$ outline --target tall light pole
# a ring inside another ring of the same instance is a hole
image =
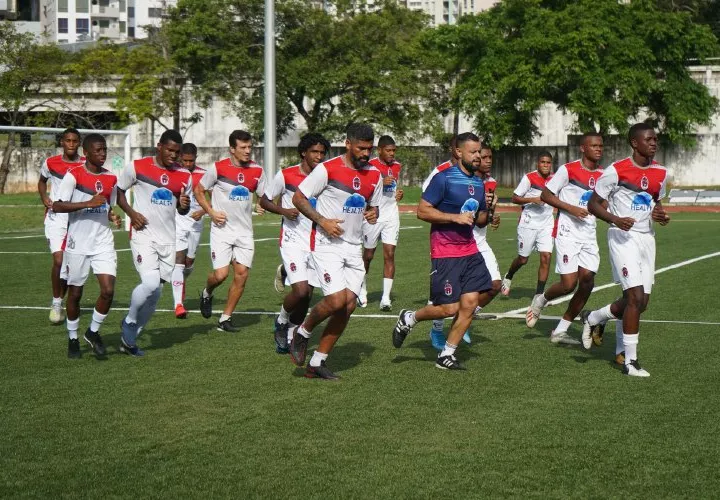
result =
[[[275,67],[275,17],[274,0],[265,0],[265,29],[264,52],[264,154],[264,169],[268,180],[272,181],[275,175],[276,159],[276,90]]]

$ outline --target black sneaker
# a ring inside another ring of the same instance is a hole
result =
[[[399,348],[401,347],[405,339],[412,329],[412,327],[408,325],[405,319],[405,316],[408,310],[404,309],[400,311],[398,319],[392,333],[392,340],[394,347]]]
[[[306,338],[298,333],[298,328],[295,328],[289,350],[290,357],[293,363],[298,366],[303,366],[306,359],[307,349],[309,342],[309,338]]]
[[[73,359],[77,359],[81,358],[80,344],[78,339],[68,339],[68,358]]]
[[[274,338],[276,346],[276,352],[279,354],[287,354],[289,350],[287,335],[288,328],[288,324],[282,324],[278,322],[276,317],[274,328]]]
[[[465,370],[465,367],[459,363],[454,354],[452,355],[442,356],[439,354],[436,360],[436,367],[440,369],[453,370]]]
[[[212,305],[213,297],[211,294],[209,297],[205,298],[202,291],[200,294],[200,311],[202,316],[207,319],[212,316]]]
[[[98,332],[93,332],[89,327],[84,335],[84,339],[91,347],[93,351],[96,356],[103,356],[107,353],[103,343],[101,338]]]
[[[322,361],[320,367],[315,367],[308,365],[305,372],[304,376],[307,378],[319,378],[327,380],[334,381],[340,380],[340,377],[327,368],[325,361]]]
[[[220,331],[235,333],[240,331],[241,329],[240,327],[233,325],[231,319],[227,319],[227,320],[220,322],[218,322],[217,330]]]

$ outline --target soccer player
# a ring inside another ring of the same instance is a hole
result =
[[[61,182],[52,208],[55,213],[69,213],[69,218],[64,262],[67,269],[68,296],[67,301],[68,358],[81,358],[78,336],[80,305],[83,289],[91,268],[99,283],[100,294],[96,301],[91,324],[83,336],[98,358],[105,355],[105,347],[98,332],[108,313],[113,301],[117,259],[110,222],[119,228],[121,224],[120,218],[112,212],[112,206],[116,201],[116,176],[103,168],[107,155],[107,145],[104,137],[98,134],[89,134],[84,138],[83,147],[86,160],[85,165],[68,171]]]
[[[204,211],[195,198],[194,194],[190,191],[190,211],[185,215],[176,214],[176,258],[172,276],[172,287],[176,319],[183,319],[187,318],[187,311],[184,307],[183,303],[185,295],[185,282],[193,270],[196,253],[202,235]],[[181,165],[192,174],[192,185],[196,187],[206,170],[196,165],[197,153],[197,147],[191,143],[183,143],[180,153]]]
[[[260,204],[266,210],[283,216],[280,233],[279,245],[283,266],[287,271],[287,278],[292,290],[286,295],[275,323],[274,332],[277,353],[283,354],[287,353],[290,340],[289,333],[291,329],[302,323],[307,313],[314,288],[320,286],[311,262],[310,251],[312,221],[300,213],[292,203],[292,199],[302,181],[323,161],[330,147],[329,143],[322,135],[312,133],[302,136],[297,149],[302,163],[279,171],[268,189],[262,196]],[[316,202],[315,198],[310,198],[311,205]],[[280,198],[280,204],[275,203],[275,198]]]
[[[582,158],[566,164],[560,167],[542,191],[541,200],[558,210],[555,241],[556,257],[556,273],[560,275],[560,281],[554,284],[545,291],[534,296],[526,315],[526,325],[532,329],[549,301],[573,292],[577,285],[577,290],[570,301],[564,315],[550,335],[550,342],[575,345],[580,343],[567,333],[568,327],[586,303],[594,287],[594,277],[599,267],[600,257],[596,237],[596,218],[588,212],[587,205],[598,180],[604,171],[598,165],[603,153],[603,139],[599,133],[588,133],[583,136],[580,148]],[[585,349],[589,349],[590,345],[584,344]],[[583,341],[593,341],[589,338]]]
[[[472,233],[475,226],[486,226],[488,219],[485,191],[482,180],[475,174],[480,165],[481,141],[474,133],[464,133],[457,136],[456,147],[460,163],[435,175],[423,194],[417,210],[417,218],[431,223],[430,239],[432,268],[430,294],[432,303],[417,311],[402,310],[392,334],[393,346],[400,348],[413,327],[420,321],[438,319],[455,316],[444,349],[438,354],[435,366],[441,369],[460,370],[464,369],[455,356],[455,352],[459,343],[470,324],[476,307],[484,301],[490,302],[487,297],[492,287],[492,279]]]
[[[540,253],[540,261],[536,291],[536,295],[543,293],[548,276],[553,246],[553,207],[540,200],[540,195],[546,184],[552,177],[552,155],[548,152],[544,152],[539,155],[536,170],[525,175],[513,193],[512,202],[523,206],[517,230],[518,248],[518,253],[502,281],[501,293],[505,296],[509,296],[512,280],[515,273],[528,262],[529,257],[534,248]]]
[[[130,217],[131,225],[130,244],[134,263],[141,280],[132,293],[128,313],[121,323],[122,328],[120,351],[133,356],[143,356],[144,352],[136,344],[137,337],[154,313],[162,291],[163,283],[171,280],[176,258],[175,245],[176,236],[175,213],[183,215],[189,213],[192,182],[191,173],[177,163],[182,145],[182,136],[175,130],[166,130],[160,138],[155,155],[136,160],[126,166],[118,180],[118,206]],[[128,203],[125,192],[133,187],[133,205]]]
[[[62,154],[48,158],[42,164],[38,184],[38,191],[43,204],[46,208],[45,221],[45,233],[52,256],[51,281],[53,297],[49,316],[49,320],[54,324],[59,324],[65,319],[62,305],[62,301],[66,291],[67,284],[62,267],[64,250],[67,231],[68,217],[67,213],[55,213],[52,208],[53,203],[57,198],[56,194],[61,181],[69,169],[75,168],[84,164],[85,159],[78,155],[81,139],[80,132],[73,128],[67,128],[61,135],[60,144],[63,150]],[[48,180],[50,184],[50,192],[48,195]]]
[[[654,282],[656,248],[654,235],[653,220],[665,226],[671,219],[662,207],[661,199],[665,196],[667,176],[666,169],[653,160],[657,150],[657,136],[650,124],[638,123],[629,128],[628,139],[632,148],[632,155],[609,166],[598,181],[588,204],[589,212],[610,225],[608,232],[608,242],[611,264],[615,281],[621,284],[623,291],[622,298],[600,309],[582,314],[584,344],[589,346],[593,327],[613,319],[621,319],[622,329],[616,326],[616,358],[622,356],[624,362],[623,373],[630,376],[649,377],[649,373],[639,365],[637,353],[639,335],[640,317],[647,307]],[[603,204],[607,200],[607,209]]]
[[[335,380],[340,378],[327,367],[326,359],[344,330],[355,307],[365,271],[361,250],[363,220],[375,223],[383,187],[381,172],[368,164],[373,146],[374,134],[372,128],[365,124],[353,123],[348,126],[345,141],[346,153],[319,164],[301,183],[293,198],[293,203],[300,212],[313,222],[311,233],[311,260],[324,296],[313,308],[300,326],[291,330],[293,334],[290,349],[291,360],[298,366],[304,366],[308,344],[313,328],[326,319],[330,318],[305,372],[305,377]],[[316,207],[312,207],[311,198],[317,198]]]
[[[212,314],[213,291],[229,276],[231,265],[233,270],[232,282],[229,288],[227,301],[218,322],[218,331],[237,332],[241,329],[232,324],[232,314],[242,296],[254,256],[254,245],[252,219],[253,205],[253,192],[262,197],[266,182],[263,169],[251,160],[253,140],[251,135],[243,130],[234,130],[229,137],[230,157],[217,162],[210,166],[195,189],[195,196],[201,207],[211,217],[210,246],[213,270],[209,275],[205,287],[201,293],[200,304],[201,315],[205,318],[210,318]],[[207,201],[206,190],[212,190],[212,205]]]
[[[378,156],[370,160],[370,164],[379,170],[383,177],[383,194],[379,208],[379,216],[376,224],[363,223],[363,257],[366,273],[358,299],[358,306],[367,307],[367,274],[374,256],[378,241],[382,241],[384,263],[383,278],[383,292],[379,308],[384,311],[390,311],[392,306],[390,297],[395,273],[395,251],[399,235],[400,221],[398,203],[403,197],[403,190],[398,187],[399,174],[402,167],[395,159],[397,148],[394,140],[391,136],[385,135],[378,139]]]

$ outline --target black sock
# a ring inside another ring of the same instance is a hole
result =
[[[542,294],[544,291],[546,283],[546,281],[539,281],[538,279],[536,290],[536,294]]]
[[[505,278],[512,280],[512,279],[514,275],[516,273],[510,270],[506,273]]]

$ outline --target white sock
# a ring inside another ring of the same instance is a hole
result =
[[[126,323],[137,324],[141,314],[140,312],[156,291],[161,288],[161,282],[158,270],[153,272],[143,273],[141,276],[141,283],[136,286],[132,291],[129,309],[126,319]]]
[[[79,325],[79,318],[75,320],[71,320],[67,319],[66,322],[68,333],[69,338],[72,339],[77,339],[78,337],[77,333]]]
[[[394,279],[390,278],[384,278],[383,281],[383,291],[382,300],[389,301],[390,301],[390,295]]]
[[[316,350],[313,354],[313,355],[309,363],[310,366],[314,367],[318,367],[320,366],[322,362],[326,360],[328,356],[328,354],[324,353],[322,353]]]
[[[310,338],[312,333],[305,329],[304,325],[300,325],[297,330],[297,333],[302,336],[306,338]]]
[[[454,355],[455,352],[457,348],[457,345],[450,344],[449,342],[446,342],[443,350],[440,354],[440,356],[445,356]]]
[[[619,354],[624,351],[624,333],[622,319],[621,317],[620,319],[616,320],[615,324],[616,332],[616,338],[615,355]]]
[[[432,329],[436,331],[443,332],[444,328],[444,319],[440,319],[436,320],[432,320]]]
[[[362,282],[360,291],[362,295],[365,295],[367,292],[367,275],[365,275]]]
[[[204,288],[202,292],[202,297],[204,298],[208,298],[212,296],[208,293],[206,288]]]
[[[625,365],[630,364],[631,361],[637,360],[637,348],[639,340],[639,333],[634,335],[630,334],[623,334],[623,340],[625,351]]]
[[[597,325],[602,323],[606,323],[608,320],[615,319],[615,316],[611,312],[611,305],[607,305],[602,308],[591,312],[588,318],[588,322],[592,325]]]
[[[98,332],[103,322],[106,318],[108,314],[103,314],[99,313],[95,308],[93,311],[91,324],[90,327],[91,331]]]
[[[292,341],[294,330],[298,325],[293,324],[289,322],[288,321],[287,327],[288,325],[287,332],[287,336],[288,342]]]
[[[417,321],[415,315],[415,311],[409,311],[405,313],[404,321],[411,327],[414,327],[417,323]]]
[[[137,319],[137,323],[138,327],[143,327],[147,324],[154,313],[158,302],[162,292],[162,285],[152,292],[138,312]]]
[[[543,295],[542,293],[538,299],[538,301],[539,305],[544,308],[545,307],[547,306],[548,301],[544,295],[544,292]]]
[[[289,322],[289,314],[284,308],[284,306],[281,306],[281,310],[278,317],[278,323],[281,324],[285,324]]]
[[[53,297],[52,301],[52,305],[55,306],[61,306],[62,304],[62,297],[58,298]]]
[[[172,288],[174,303],[175,307],[183,302],[182,298],[184,285],[185,275],[184,276],[185,264],[175,264],[172,274]]]
[[[231,319],[231,315],[227,315],[223,313],[220,315],[219,322],[220,323],[222,323],[223,322]]]
[[[564,332],[567,332],[568,329],[571,324],[571,321],[561,319],[558,324],[556,328],[554,333],[557,334]]]

